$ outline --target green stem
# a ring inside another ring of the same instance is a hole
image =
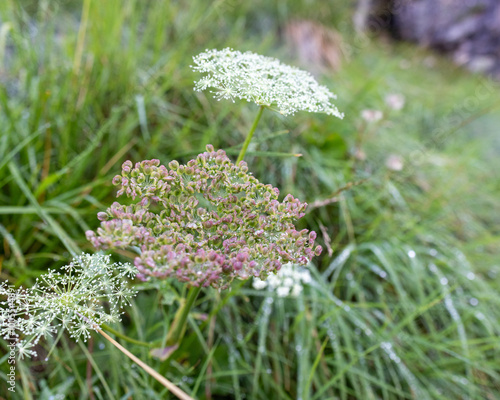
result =
[[[236,164],[243,160],[244,157],[247,149],[250,143],[257,126],[260,119],[264,110],[265,106],[260,106],[259,111],[247,136],[244,143],[236,162]]]
[[[141,346],[146,347],[152,347],[152,343],[143,342],[129,337],[125,335],[105,324],[101,324],[101,328],[128,342]]]
[[[166,340],[166,346],[173,346],[179,344],[181,340],[184,335],[186,328],[188,315],[196,300],[201,290],[201,286],[199,287],[190,287],[187,297],[181,305],[176,314],[169,330]]]

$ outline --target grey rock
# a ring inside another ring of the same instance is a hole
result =
[[[358,8],[354,16],[357,30],[362,24],[366,27],[373,26],[373,21],[387,21],[385,29],[390,31],[397,37],[403,40],[412,41],[420,45],[438,50],[451,56],[453,60],[475,72],[480,72],[500,76],[500,0],[358,0]]]

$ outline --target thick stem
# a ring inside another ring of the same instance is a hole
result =
[[[247,149],[250,143],[257,126],[260,119],[264,110],[265,106],[260,106],[259,111],[247,136],[244,143],[236,162],[236,164],[243,160],[244,157]]]
[[[187,323],[187,319],[190,311],[194,304],[201,290],[201,286],[199,287],[191,287],[185,300],[181,305],[176,314],[169,330],[166,341],[166,346],[173,346],[179,344],[185,332]]]

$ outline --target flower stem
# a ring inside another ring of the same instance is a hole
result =
[[[166,341],[166,346],[174,346],[179,344],[185,332],[187,323],[187,318],[192,307],[201,290],[201,286],[199,287],[192,287],[190,288],[186,299],[182,303],[175,316],[168,333]]]
[[[127,350],[103,331],[99,329],[95,330],[116,347],[123,353],[138,365],[180,399],[185,400],[195,400],[163,376],[143,362],[138,358]]]
[[[260,106],[259,111],[247,136],[244,143],[236,162],[236,164],[243,160],[244,157],[247,149],[250,143],[257,126],[260,119],[264,110],[265,106],[261,105],[263,106]]]
[[[116,330],[105,324],[101,324],[101,327],[105,330],[124,340],[133,344],[134,344],[145,347],[152,347],[152,343],[143,342],[129,337]]]

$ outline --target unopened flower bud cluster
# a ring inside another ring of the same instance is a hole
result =
[[[234,278],[245,279],[254,276],[264,279],[271,273],[279,271],[283,263],[292,262],[304,265],[321,252],[321,246],[314,247],[316,233],[305,230],[297,231],[292,223],[303,216],[306,205],[290,195],[286,196],[283,202],[278,201],[279,189],[261,183],[249,173],[245,162],[234,165],[222,150],[215,151],[209,144],[206,151],[184,165],[172,160],[166,168],[157,160],[143,161],[134,165],[128,160],[123,164],[122,174],[115,177],[113,182],[120,187],[118,195],[124,194],[136,200],[132,205],[125,205],[115,202],[107,211],[97,214],[102,223],[97,232],[87,231],[87,238],[99,249],[137,249],[139,254],[135,259],[135,264],[139,271],[139,278],[146,280],[150,277],[165,278],[172,277],[195,286],[210,286],[220,289],[227,288]]]
[[[279,60],[249,52],[242,53],[228,48],[221,50],[207,50],[193,58],[194,62],[193,70],[207,75],[195,83],[195,90],[203,91],[209,88],[215,89],[215,99],[243,99],[261,106],[276,107],[282,115],[291,115],[301,110],[311,112],[324,113],[338,117],[343,118],[336,106],[331,103],[331,99],[336,99],[336,95],[331,92],[324,86],[319,85],[311,74],[298,68],[282,64]]]
[[[50,270],[39,278],[31,288],[14,290],[4,282],[0,284],[0,297],[6,300],[0,302],[0,334],[6,339],[17,339],[17,349],[20,357],[37,355],[33,349],[42,337],[51,336],[61,329],[67,330],[72,338],[86,340],[90,335],[90,331],[104,323],[112,323],[120,321],[121,307],[130,304],[130,300],[137,292],[127,287],[128,279],[134,276],[137,272],[136,268],[129,264],[116,263],[112,264],[109,256],[83,254],[74,259],[70,264],[63,267],[61,271]]]
[[[304,285],[311,283],[312,279],[309,271],[303,267],[290,263],[283,265],[282,269],[275,275],[270,275],[266,281],[256,278],[253,279],[252,286],[257,290],[261,290],[266,289],[270,291],[275,291],[278,297],[297,297],[302,292]]]

